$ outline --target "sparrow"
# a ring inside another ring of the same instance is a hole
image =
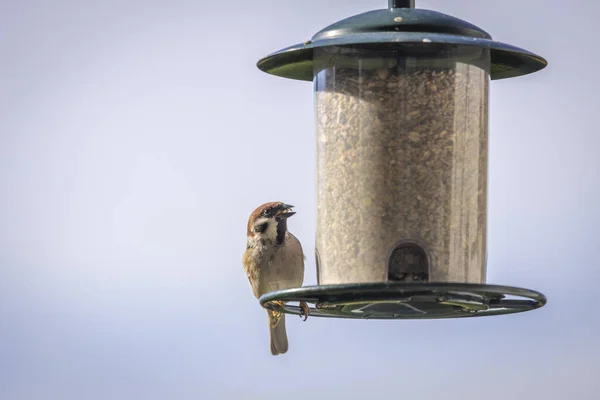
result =
[[[250,215],[247,225],[247,236],[246,249],[243,256],[244,270],[250,282],[254,296],[258,299],[262,295],[269,292],[302,286],[304,277],[304,264],[305,258],[300,242],[287,228],[287,220],[297,212],[292,211],[293,206],[282,202],[268,202],[255,209]],[[285,354],[288,349],[288,341],[285,324],[285,314],[277,311],[267,310],[270,336],[270,349],[272,355]],[[299,302],[305,321],[310,311],[306,302]],[[284,307],[284,302],[278,302],[280,306]]]

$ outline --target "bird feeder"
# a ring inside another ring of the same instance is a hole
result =
[[[390,0],[387,9],[371,11],[342,20],[323,29],[306,42],[283,49],[260,60],[257,68],[276,76],[313,82],[315,98],[317,155],[317,214],[316,257],[318,285],[263,294],[260,301],[264,307],[289,313],[302,313],[292,302],[305,301],[314,305],[312,316],[393,319],[414,318],[445,318],[502,314],[526,311],[543,306],[547,301],[541,293],[524,289],[486,284],[487,234],[488,120],[489,81],[520,76],[541,70],[548,64],[543,58],[525,50],[493,40],[487,32],[467,22],[438,12],[414,8],[414,1]]]

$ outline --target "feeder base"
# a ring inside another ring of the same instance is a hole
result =
[[[304,301],[315,306],[310,308],[310,317],[369,319],[430,319],[476,317],[517,313],[533,310],[544,306],[548,300],[543,294],[535,291],[514,287],[480,284],[448,283],[385,283],[354,284],[309,286],[271,292],[259,297],[260,304],[266,309],[298,315],[303,315],[302,309],[297,305],[287,304],[283,307],[276,302],[297,302]]]

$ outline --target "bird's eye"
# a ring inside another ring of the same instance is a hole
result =
[[[270,210],[269,209],[265,209],[263,212],[263,215],[266,215],[264,216],[268,215]]]

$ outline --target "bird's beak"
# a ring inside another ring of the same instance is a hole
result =
[[[297,213],[291,210],[294,206],[288,204],[284,204],[280,206],[280,208],[277,213],[277,217],[281,218],[285,218],[287,219]]]

